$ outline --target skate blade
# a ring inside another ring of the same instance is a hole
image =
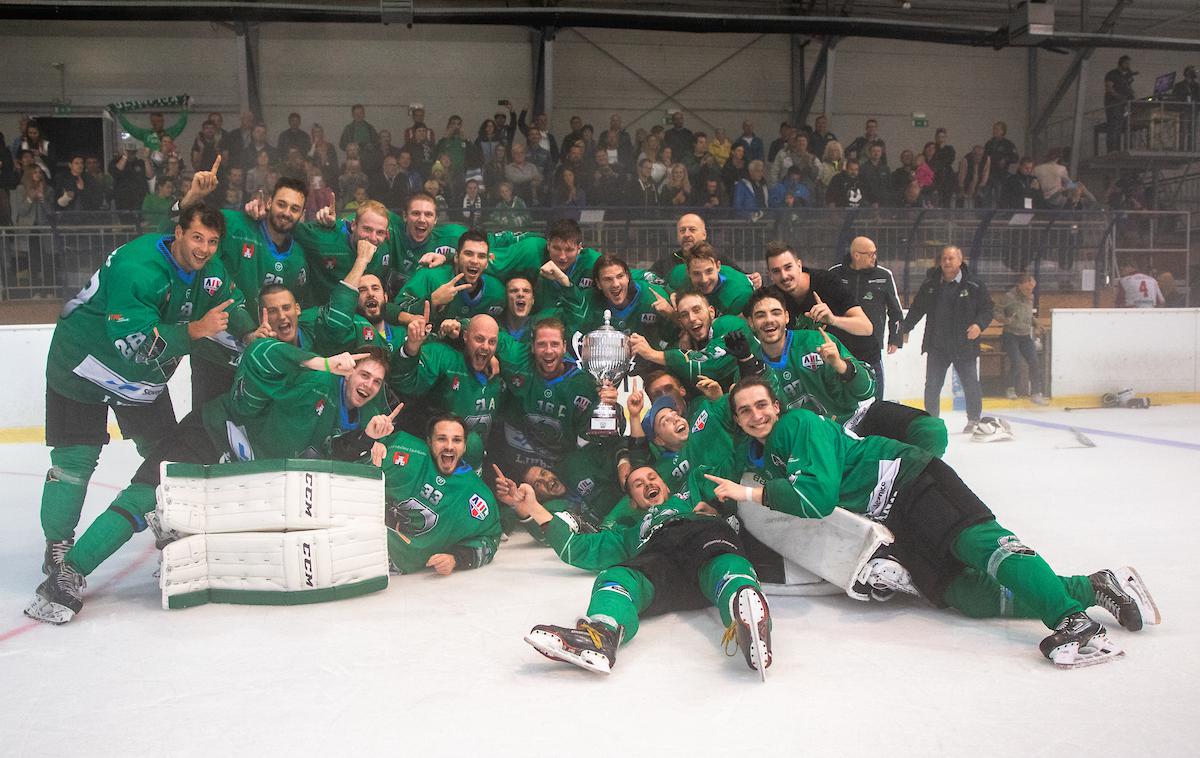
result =
[[[34,620],[55,625],[62,625],[72,620],[75,614],[71,609],[56,603],[47,600],[39,596],[23,611],[25,616]]]
[[[581,657],[569,655],[563,648],[561,641],[557,637],[544,633],[531,633],[524,636],[524,641],[531,645],[535,650],[551,660],[568,663],[593,673],[607,675],[611,673],[611,667],[594,664]]]
[[[747,662],[751,669],[758,671],[762,682],[766,681],[765,669],[772,664],[772,653],[770,648],[768,612],[764,599],[756,592],[739,592],[738,597],[738,622],[749,634],[749,648],[745,651]]]
[[[1074,642],[1055,649],[1051,653],[1050,658],[1056,667],[1062,669],[1078,669],[1112,662],[1125,655],[1124,650],[1103,635],[1096,635],[1082,649]]]
[[[1139,573],[1132,566],[1125,566],[1117,570],[1118,582],[1122,589],[1132,596],[1139,607],[1144,625],[1156,625],[1161,624],[1161,615],[1156,603],[1141,578]]]

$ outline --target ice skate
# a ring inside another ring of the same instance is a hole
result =
[[[548,658],[569,663],[595,673],[610,674],[613,667],[622,632],[620,628],[615,630],[605,624],[594,622],[585,617],[578,620],[575,629],[550,625],[536,625],[523,639]]]
[[[1068,615],[1059,623],[1054,632],[1040,643],[1040,651],[1058,667],[1066,669],[1085,667],[1110,662],[1124,655],[1124,651],[1107,637],[1105,627],[1092,619],[1085,613],[1079,612]]]
[[[872,601],[890,601],[896,592],[919,597],[920,593],[912,583],[910,573],[901,564],[881,550],[870,560],[865,565],[855,581],[854,591]]]
[[[731,599],[730,606],[732,621],[725,633],[723,641],[727,655],[733,655],[729,644],[736,641],[736,645],[742,652],[749,667],[759,672],[761,680],[766,682],[765,669],[771,665],[772,655],[770,644],[770,622],[769,611],[766,601],[761,592],[750,586],[742,587]]]
[[[37,588],[35,600],[23,611],[27,617],[44,622],[59,625],[69,622],[82,608],[82,591],[86,584],[85,577],[69,564],[63,562],[53,570],[46,580]]]
[[[1014,435],[1008,422],[997,417],[985,416],[978,421],[971,432],[973,442],[995,442],[1012,440]]]
[[[1097,604],[1112,614],[1122,627],[1130,631],[1140,631],[1144,625],[1156,625],[1161,623],[1160,613],[1152,597],[1134,568],[1126,566],[1115,571],[1107,569],[1091,574],[1089,579],[1096,596]]]
[[[48,576],[62,563],[65,555],[74,546],[74,538],[62,540],[47,540],[42,568],[42,573]]]

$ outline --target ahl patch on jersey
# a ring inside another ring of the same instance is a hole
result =
[[[450,245],[444,245],[436,248],[434,252],[445,256],[448,258],[454,256],[457,251],[455,246]]]
[[[642,323],[655,323],[657,320],[657,313],[643,313],[640,319]]]
[[[488,504],[482,497],[477,494],[472,494],[469,499],[470,507],[470,513],[472,517],[478,520],[483,520],[488,516],[489,512]]]
[[[249,259],[254,257],[255,246],[251,243],[244,243],[242,247],[242,251],[241,253],[242,257]]]
[[[813,352],[803,356],[801,360],[802,365],[809,371],[814,371],[824,365],[824,362],[818,353]]]
[[[222,285],[222,279],[218,277],[206,277],[203,282],[202,286],[204,290],[210,297],[215,295],[220,289]]]
[[[578,281],[578,286],[580,289],[584,289],[592,287],[593,283],[592,278],[588,277],[583,277]]]
[[[582,412],[587,410],[591,404],[591,400],[583,396],[577,395],[574,399],[574,404],[577,409]]]
[[[698,432],[704,429],[708,418],[708,414],[707,410],[703,410],[698,416],[692,428],[692,432]]]

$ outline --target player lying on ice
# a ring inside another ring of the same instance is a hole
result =
[[[635,636],[640,617],[715,605],[726,627],[725,645],[735,640],[749,666],[765,677],[764,669],[771,665],[769,611],[754,571],[743,553],[738,534],[701,498],[702,490],[712,491],[698,475],[673,494],[653,467],[643,466],[632,470],[625,484],[632,504],[644,514],[638,523],[582,535],[568,512],[551,513],[538,501],[531,485],[510,480],[497,468],[496,495],[523,518],[532,518],[544,530],[547,541],[564,561],[579,568],[598,571],[587,613],[573,628],[545,625],[536,625],[524,639],[544,655],[597,673],[610,674],[619,645]]]
[[[886,525],[896,537],[889,552],[911,575],[911,585],[938,607],[952,606],[971,616],[1000,615],[1007,596],[1012,605],[1010,615],[1041,619],[1053,632],[1040,643],[1041,652],[1060,667],[1077,667],[1107,662],[1124,653],[1108,636],[1104,626],[1090,618],[1084,608],[1097,603],[1113,613],[1121,624],[1132,631],[1160,621],[1157,609],[1134,570],[1122,571],[1121,576],[1058,577],[1040,556],[998,523],[990,510],[958,477],[950,467],[924,450],[882,437],[853,438],[843,433],[835,423],[801,408],[782,414],[779,400],[768,382],[752,377],[737,384],[730,393],[730,406],[737,425],[756,442],[766,486],[749,487],[706,473],[720,499],[749,500],[801,518],[825,518],[838,506]]]

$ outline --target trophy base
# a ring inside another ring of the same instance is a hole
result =
[[[614,415],[613,417],[592,417],[587,437],[605,437],[618,436],[617,420]]]

